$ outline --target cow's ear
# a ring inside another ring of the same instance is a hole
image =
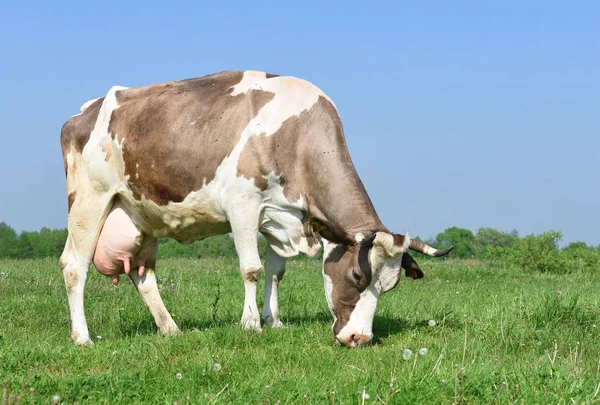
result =
[[[405,270],[406,277],[410,277],[414,279],[423,278],[424,274],[412,256],[407,252],[405,252],[402,257],[401,267]]]
[[[342,227],[334,223],[325,220],[319,219],[313,217],[308,221],[314,233],[318,234],[325,239],[329,241],[334,243],[353,244],[354,240],[350,234],[345,231]]]

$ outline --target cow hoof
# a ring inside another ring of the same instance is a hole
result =
[[[243,328],[246,330],[250,330],[258,332],[262,332],[259,319],[250,318],[245,320],[243,318],[241,322]]]
[[[272,316],[267,316],[263,318],[263,319],[266,325],[272,328],[281,328],[285,325],[279,320],[274,320]]]
[[[181,334],[182,333],[176,326],[173,328],[167,328],[160,330],[159,329],[159,334],[163,336],[172,336]]]
[[[71,337],[71,340],[78,346],[90,346],[90,347],[94,345],[93,341],[88,337],[88,338],[75,337]]]

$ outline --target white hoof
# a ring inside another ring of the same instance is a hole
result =
[[[170,336],[175,335],[180,333],[180,331],[176,324],[172,323],[174,324],[163,327],[159,328],[159,334],[163,336]]]
[[[75,333],[71,335],[71,340],[78,346],[93,346],[94,344],[90,338],[85,336],[80,336],[79,334]]]
[[[262,332],[262,330],[260,324],[260,320],[259,318],[247,317],[242,317],[241,323],[243,328],[246,330],[253,330],[258,332]]]

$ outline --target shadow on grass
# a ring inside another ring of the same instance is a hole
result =
[[[428,324],[426,319],[413,321],[402,318],[398,318],[376,315],[374,320],[373,327],[374,339],[373,343],[377,344],[380,340],[395,335],[400,335],[410,332],[419,331],[432,328]],[[185,333],[200,330],[205,330],[220,327],[224,327],[239,326],[239,319],[221,319],[213,320],[209,318],[202,319],[198,318],[188,318],[181,320],[175,320],[181,331]],[[308,326],[312,324],[321,324],[330,327],[333,321],[329,313],[323,312],[308,315],[293,315],[283,318],[284,325],[297,327]],[[129,323],[121,325],[121,333],[126,336],[146,335],[150,335],[158,333],[158,328],[152,319],[148,318],[136,323]],[[446,318],[445,327],[453,329],[458,328],[462,328],[462,324],[456,322],[451,318]],[[267,326],[263,323],[263,328]]]

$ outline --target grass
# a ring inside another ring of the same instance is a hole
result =
[[[507,403],[600,403],[600,272],[565,275],[527,274],[510,267],[466,261],[434,261],[421,263],[427,277],[414,281],[405,279],[381,299],[374,324],[375,345],[351,350],[336,343],[331,332],[332,320],[325,302],[319,262],[300,260],[290,262],[280,291],[280,307],[285,328],[274,330],[265,327],[263,333],[244,332],[239,325],[243,300],[243,285],[234,260],[195,260],[173,259],[159,261],[158,275],[163,299],[184,333],[170,337],[159,337],[152,319],[130,282],[124,277],[118,287],[91,269],[86,290],[86,312],[94,347],[76,347],[68,341],[69,319],[66,294],[57,260],[0,261],[0,403],[50,403],[55,395],[55,403],[262,403],[315,403],[319,404],[406,403]],[[410,349],[414,354],[408,361],[403,358],[403,349]],[[421,347],[429,349],[425,356],[416,354]],[[428,326],[428,320],[436,320],[437,326]]]

